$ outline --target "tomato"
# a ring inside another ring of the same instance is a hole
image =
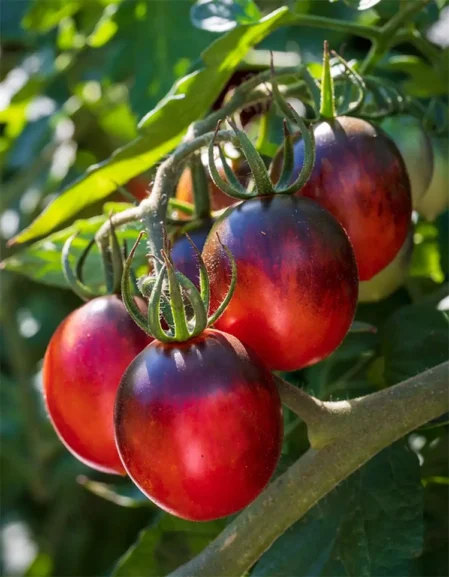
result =
[[[285,195],[276,195],[272,197],[258,197],[245,201],[224,213],[214,225],[203,249],[203,256],[211,281],[211,306],[213,311],[222,301],[230,283],[229,261],[217,237],[233,253],[237,266],[237,286],[228,307],[216,323],[216,328],[234,335],[254,350],[272,370],[292,371],[315,363],[326,357],[341,343],[351,324],[356,306],[358,289],[357,269],[351,245],[343,229],[330,213],[311,200]]]
[[[140,201],[144,199],[148,196],[148,192],[150,188],[150,184],[149,180],[142,177],[135,177],[128,182],[126,186],[128,190],[136,199],[136,200]]]
[[[215,185],[210,177],[208,172],[209,189],[211,197],[211,208],[213,211],[229,207],[237,202],[235,198],[230,197],[223,192]],[[192,203],[194,202],[193,191],[193,187],[190,169],[186,168],[181,175],[176,192],[176,199]],[[249,179],[250,171],[247,162],[241,159],[228,162],[242,184],[246,185]],[[224,171],[219,169],[223,177],[225,178]]]
[[[447,137],[432,137],[432,142],[434,154],[434,168],[433,177],[429,187],[426,193],[418,205],[417,209],[420,214],[430,221],[435,220],[437,216],[443,213],[449,206],[449,141]]]
[[[115,422],[117,446],[128,474],[142,491],[161,508],[182,518],[198,521],[206,521],[230,515],[243,508],[256,498],[266,485],[274,472],[281,451],[283,426],[280,400],[272,375],[260,360],[235,337],[208,328],[199,336],[183,343],[165,344],[155,341],[133,361],[123,376],[116,399]]]
[[[411,202],[410,181],[400,153],[389,137],[369,123],[361,119],[345,117],[340,117],[332,121],[324,121],[317,124],[314,129],[316,145],[316,161],[310,179],[297,194],[314,199],[331,212],[340,222],[346,230],[353,246],[357,262],[360,280],[369,280],[391,262],[403,244],[407,235],[411,217]],[[303,163],[304,155],[303,141],[299,139],[294,144],[295,177]],[[278,177],[282,156],[281,150],[273,162],[272,171],[273,178]]]
[[[115,397],[121,377],[129,364],[151,340],[131,319],[118,296],[105,296],[96,298],[72,312],[59,326],[50,341],[44,358],[43,371],[44,394],[49,416],[58,435],[67,448],[80,460],[89,466],[104,472],[121,474],[125,472],[115,445],[113,423],[113,412]]]
[[[425,131],[420,121],[414,117],[402,115],[385,118],[381,123],[381,127],[390,137],[394,142],[400,152],[405,163],[410,180],[413,206],[417,205],[419,201],[425,194],[431,182],[433,171],[433,153],[431,140]]]
[[[186,235],[182,235],[175,240],[171,253],[172,259],[177,269],[191,280],[195,285],[199,287],[199,265],[197,256]],[[188,233],[190,238],[201,253],[208,234],[212,225],[212,221],[200,227],[195,230]]]
[[[359,282],[359,302],[373,302],[381,300],[389,296],[402,286],[407,277],[408,271],[410,265],[414,247],[413,238],[413,229],[411,228],[405,242],[396,256],[383,270],[368,281]]]

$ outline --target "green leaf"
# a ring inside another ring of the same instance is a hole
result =
[[[286,531],[262,557],[251,573],[251,577],[334,577],[405,576],[410,574],[410,562],[421,553],[423,540],[422,494],[418,458],[400,441],[380,453],[323,499],[303,518]]]
[[[416,304],[403,307],[392,316],[385,326],[383,348],[385,359],[385,377],[388,384],[394,384],[416,375],[447,360],[447,354],[449,347],[449,321],[446,313],[426,304]]]
[[[192,22],[197,28],[208,31],[221,33],[231,30],[239,24],[247,24],[254,23],[260,20],[262,15],[256,4],[251,0],[198,0],[195,5],[191,8],[190,17]]]
[[[226,520],[220,520],[204,523],[195,523],[176,518],[162,512],[153,524],[141,533],[138,540],[119,561],[113,573],[113,577],[128,577],[132,575],[145,575],[145,577],[159,577],[167,574],[199,553],[214,538],[219,534],[226,524]]]
[[[398,55],[390,58],[389,61],[381,66],[386,70],[402,73],[405,77],[402,87],[405,92],[412,96],[420,98],[427,98],[435,96],[442,96],[448,94],[448,87],[444,77],[439,70],[433,68],[424,60],[418,56],[404,55]]]
[[[348,5],[350,7],[356,9],[360,11],[367,10],[372,8],[381,2],[383,0],[344,0],[344,3]]]
[[[61,252],[66,239],[78,230],[79,236],[73,241],[70,260],[73,267],[99,228],[106,221],[106,216],[100,216],[89,219],[76,221],[73,225],[49,236],[44,239],[32,244],[20,252],[4,260],[0,266],[4,269],[22,274],[36,281],[50,285],[68,288],[61,268]],[[102,261],[96,246],[93,246],[83,268],[85,282],[94,290],[102,290],[104,283]],[[138,225],[129,225],[125,228],[116,231],[120,242],[127,241],[128,251],[137,238],[139,230]],[[145,255],[145,243],[141,243],[137,253],[137,266],[144,266],[146,262]],[[129,206],[123,202],[122,207]],[[113,206],[117,207],[117,202]]]
[[[64,18],[74,15],[79,11],[82,5],[81,0],[53,0],[49,2],[46,0],[35,0],[31,8],[24,17],[22,23],[24,27],[39,32],[46,32],[59,25],[60,21]]]
[[[131,482],[121,485],[115,485],[98,482],[90,479],[83,475],[77,476],[77,482],[87,490],[101,498],[111,502],[119,506],[128,508],[149,507],[154,507],[154,504]]]
[[[237,65],[251,47],[259,42],[271,32],[288,21],[289,13],[286,8],[282,8],[265,17],[262,22],[252,26],[248,25],[241,26],[231,31],[213,43],[201,56],[206,67],[178,81],[169,94],[141,122],[141,135],[129,144],[119,149],[107,160],[90,168],[83,177],[70,186],[48,206],[46,210],[34,220],[31,225],[14,238],[14,243],[22,243],[43,236],[54,230],[73,217],[83,208],[106,197],[115,190],[117,184],[123,184],[155,164],[178,144],[190,123],[201,117],[212,104],[231,75]]]

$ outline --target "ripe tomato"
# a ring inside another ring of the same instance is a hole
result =
[[[235,198],[230,197],[223,192],[215,185],[210,177],[208,171],[208,179],[212,210],[220,210],[228,207],[237,202]],[[193,191],[193,184],[190,169],[186,168],[181,175],[176,191],[176,199],[192,203],[194,202]],[[249,179],[250,174],[250,170],[245,160],[235,160],[230,163],[231,167],[242,184],[246,185]],[[225,178],[224,171],[219,169],[223,177]]]
[[[411,203],[410,182],[402,157],[393,142],[381,131],[362,119],[346,117],[340,117],[332,121],[324,121],[317,124],[314,129],[316,144],[316,161],[310,179],[297,194],[314,199],[331,212],[345,228],[353,246],[357,262],[360,280],[368,280],[378,273],[395,257],[406,238],[411,218]],[[294,178],[303,164],[304,152],[302,140],[297,140],[294,146],[295,164]],[[272,173],[274,178],[278,178],[282,157],[282,150],[273,162]]]
[[[411,116],[402,115],[385,118],[381,123],[381,127],[390,137],[396,145],[404,160],[410,181],[413,207],[417,205],[419,200],[424,196],[431,182],[433,171],[433,157],[432,144],[430,139],[419,120]]]
[[[368,281],[359,282],[359,302],[365,303],[370,302],[375,302],[386,298],[402,286],[407,277],[408,271],[410,265],[414,247],[413,238],[413,229],[411,228],[405,242],[396,256],[383,270]]]
[[[135,357],[151,340],[131,319],[118,296],[105,296],[96,298],[72,312],[59,326],[51,339],[44,358],[43,371],[44,394],[49,416],[60,439],[76,457],[89,466],[104,472],[121,474],[125,472],[115,445],[113,423],[113,411],[116,394],[120,380],[126,368]]]
[[[281,451],[283,426],[280,400],[272,375],[257,357],[233,336],[210,329],[185,343],[165,344],[155,341],[132,362],[123,376],[116,399],[115,422],[117,446],[128,474],[142,491],[161,508],[182,518],[198,521],[206,521],[233,514],[254,500],[267,484],[275,469]]]
[[[357,268],[351,245],[343,229],[330,213],[314,202],[303,198],[277,195],[273,197],[260,197],[245,201],[222,215],[211,230],[203,250],[203,256],[211,281],[211,308],[215,309],[224,298],[230,282],[229,260],[219,241],[226,245],[235,258],[237,266],[237,286],[228,307],[216,323],[216,328],[234,335],[253,349],[272,370],[292,371],[315,363],[326,357],[341,343],[351,324],[356,307],[358,288]]]
[[[150,187],[150,182],[146,179],[142,177],[135,177],[128,182],[126,186],[128,190],[136,199],[136,200],[140,201],[144,199],[148,196],[148,191]]]
[[[191,280],[195,285],[199,287],[199,265],[197,256],[193,248],[185,235],[181,235],[174,242],[171,253],[172,259],[177,269]],[[212,225],[212,220],[188,234],[198,250],[201,252],[205,243],[208,234]]]
[[[449,141],[447,137],[433,137],[432,142],[434,154],[434,171],[432,180],[426,193],[418,205],[417,209],[420,214],[430,221],[434,220],[449,207]]]

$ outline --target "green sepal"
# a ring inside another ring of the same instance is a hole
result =
[[[281,174],[279,179],[275,187],[276,190],[281,190],[289,185],[294,167],[294,153],[293,138],[288,128],[286,118],[283,121],[284,138],[283,149],[283,164]]]
[[[180,286],[176,276],[173,263],[171,260],[169,253],[164,250],[162,254],[166,267],[166,271],[170,296],[170,304],[173,317],[174,327],[174,338],[178,341],[184,341],[189,339],[189,334],[184,303]]]
[[[334,119],[336,117],[334,89],[329,54],[328,42],[324,41],[323,60],[323,66],[321,84],[320,114],[320,118],[328,120]]]
[[[349,105],[347,109],[341,112],[341,115],[346,115],[355,114],[363,105],[364,100],[366,95],[366,85],[363,79],[356,71],[352,69],[346,61],[339,54],[332,50],[331,53],[339,62],[345,69],[348,73],[352,81],[353,85],[357,88],[358,96],[355,102]]]
[[[208,319],[207,326],[213,325],[220,317],[224,312],[232,297],[235,290],[236,285],[237,281],[237,267],[236,262],[231,252],[221,241],[218,235],[217,236],[218,240],[223,249],[226,253],[229,259],[231,266],[231,280],[229,288],[227,294],[222,302],[216,310]]]
[[[70,249],[73,242],[78,235],[78,231],[68,238],[64,244],[61,255],[62,267],[64,276],[68,284],[75,294],[77,294],[82,300],[87,301],[96,297],[97,295],[92,292],[87,286],[82,283],[79,277],[80,267],[76,267],[77,274],[74,273],[70,265],[69,260]],[[79,259],[84,261],[90,248],[93,245],[89,244]]]

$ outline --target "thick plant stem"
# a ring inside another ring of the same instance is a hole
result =
[[[448,379],[449,362],[447,362],[395,386],[362,398],[338,403],[324,403],[334,418],[323,417],[321,426],[336,435],[334,440],[319,450],[311,449],[267,488],[265,492],[244,511],[198,556],[172,573],[170,577],[209,577],[240,576],[246,572],[284,531],[309,511],[318,501],[380,451],[411,431],[446,412],[449,408]]]
[[[193,196],[195,208],[195,217],[202,220],[205,219],[210,218],[210,209],[211,211],[210,203],[209,190],[206,169],[203,165],[201,158],[201,154],[199,153],[194,154],[190,163],[193,192]]]

